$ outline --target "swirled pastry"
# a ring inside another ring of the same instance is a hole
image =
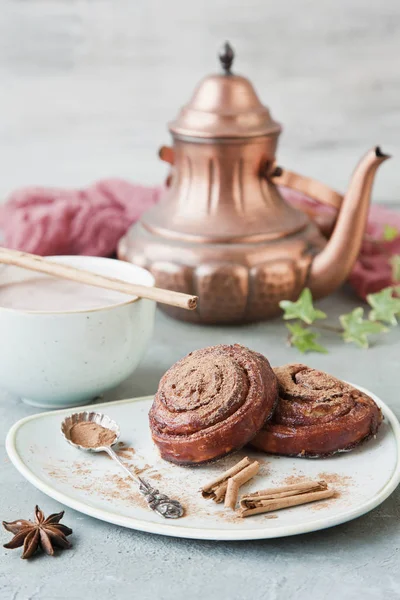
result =
[[[271,366],[266,358],[240,345],[217,345],[192,352],[169,369],[162,378],[149,415],[152,437],[164,459],[182,465],[199,464],[219,458],[246,445],[260,429],[273,412],[277,399],[277,381]]]
[[[273,369],[278,379],[279,400],[274,415],[252,441],[253,446],[268,453],[304,457],[322,457],[331,455],[337,452],[350,450],[376,433],[382,420],[382,414],[375,402],[367,395],[347,384],[323,372],[318,371],[301,364],[291,364]]]

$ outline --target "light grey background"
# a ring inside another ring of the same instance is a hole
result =
[[[156,157],[158,146],[169,141],[166,124],[190,95],[200,78],[217,69],[216,52],[221,43],[228,38],[237,50],[236,70],[250,77],[264,101],[285,127],[278,158],[284,165],[320,179],[343,190],[358,158],[374,143],[396,156],[378,174],[374,196],[375,201],[389,202],[400,201],[399,169],[400,143],[400,3],[396,0],[71,0],[0,0],[0,198],[16,187],[28,184],[81,186],[103,176],[121,176],[145,183],[162,182],[166,168]]]

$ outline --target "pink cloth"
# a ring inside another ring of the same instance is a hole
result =
[[[29,188],[18,190],[12,194],[5,205],[0,208],[0,224],[4,237],[4,244],[8,247],[42,255],[78,254],[100,256],[110,256],[115,253],[118,241],[132,224],[138,220],[143,213],[158,201],[163,188],[142,186],[118,179],[101,180],[84,190],[68,190],[44,188]],[[375,292],[392,283],[389,256],[400,253],[400,237],[391,242],[383,242],[383,229],[386,224],[400,228],[400,214],[375,205],[371,208],[366,235],[358,260],[348,280],[361,298],[365,298],[368,293]],[[332,210],[286,188],[281,188],[282,193],[287,201],[311,214],[322,227],[332,222]]]
[[[394,240],[390,242],[383,241],[383,233],[385,224],[396,228],[400,233],[400,212],[392,211],[376,205],[373,205],[370,210],[366,234],[360,252],[359,257],[350,276],[349,281],[359,296],[365,299],[367,294],[377,292],[386,287],[393,284],[392,277],[392,270],[389,261],[390,257],[396,254],[400,254],[400,235]]]
[[[69,190],[35,187],[18,190],[12,193],[6,204],[0,208],[0,227],[3,231],[5,246],[41,255],[77,254],[99,256],[110,256],[115,252],[118,241],[124,234],[129,226],[140,218],[141,214],[158,201],[162,188],[137,185],[118,179],[110,179],[100,181],[83,190]]]

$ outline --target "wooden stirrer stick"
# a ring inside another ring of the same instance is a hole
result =
[[[127,282],[119,279],[108,277],[60,263],[49,261],[40,256],[4,248],[0,248],[0,263],[21,267],[29,270],[43,273],[52,276],[102,288],[116,291],[130,295],[148,299],[164,304],[190,310],[194,310],[197,306],[197,296],[193,296],[179,292]]]

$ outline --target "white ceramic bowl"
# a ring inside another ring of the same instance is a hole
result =
[[[26,402],[35,406],[50,408],[58,408],[85,404],[103,392],[119,384],[133,372],[143,355],[152,334],[154,323],[155,301],[127,297],[126,302],[88,310],[50,311],[27,311],[0,307],[0,386],[19,396]],[[53,261],[71,265],[105,275],[149,286],[154,286],[154,279],[148,271],[126,262],[103,258],[79,256],[48,257]],[[0,268],[0,284],[34,278],[37,274],[8,266]]]

